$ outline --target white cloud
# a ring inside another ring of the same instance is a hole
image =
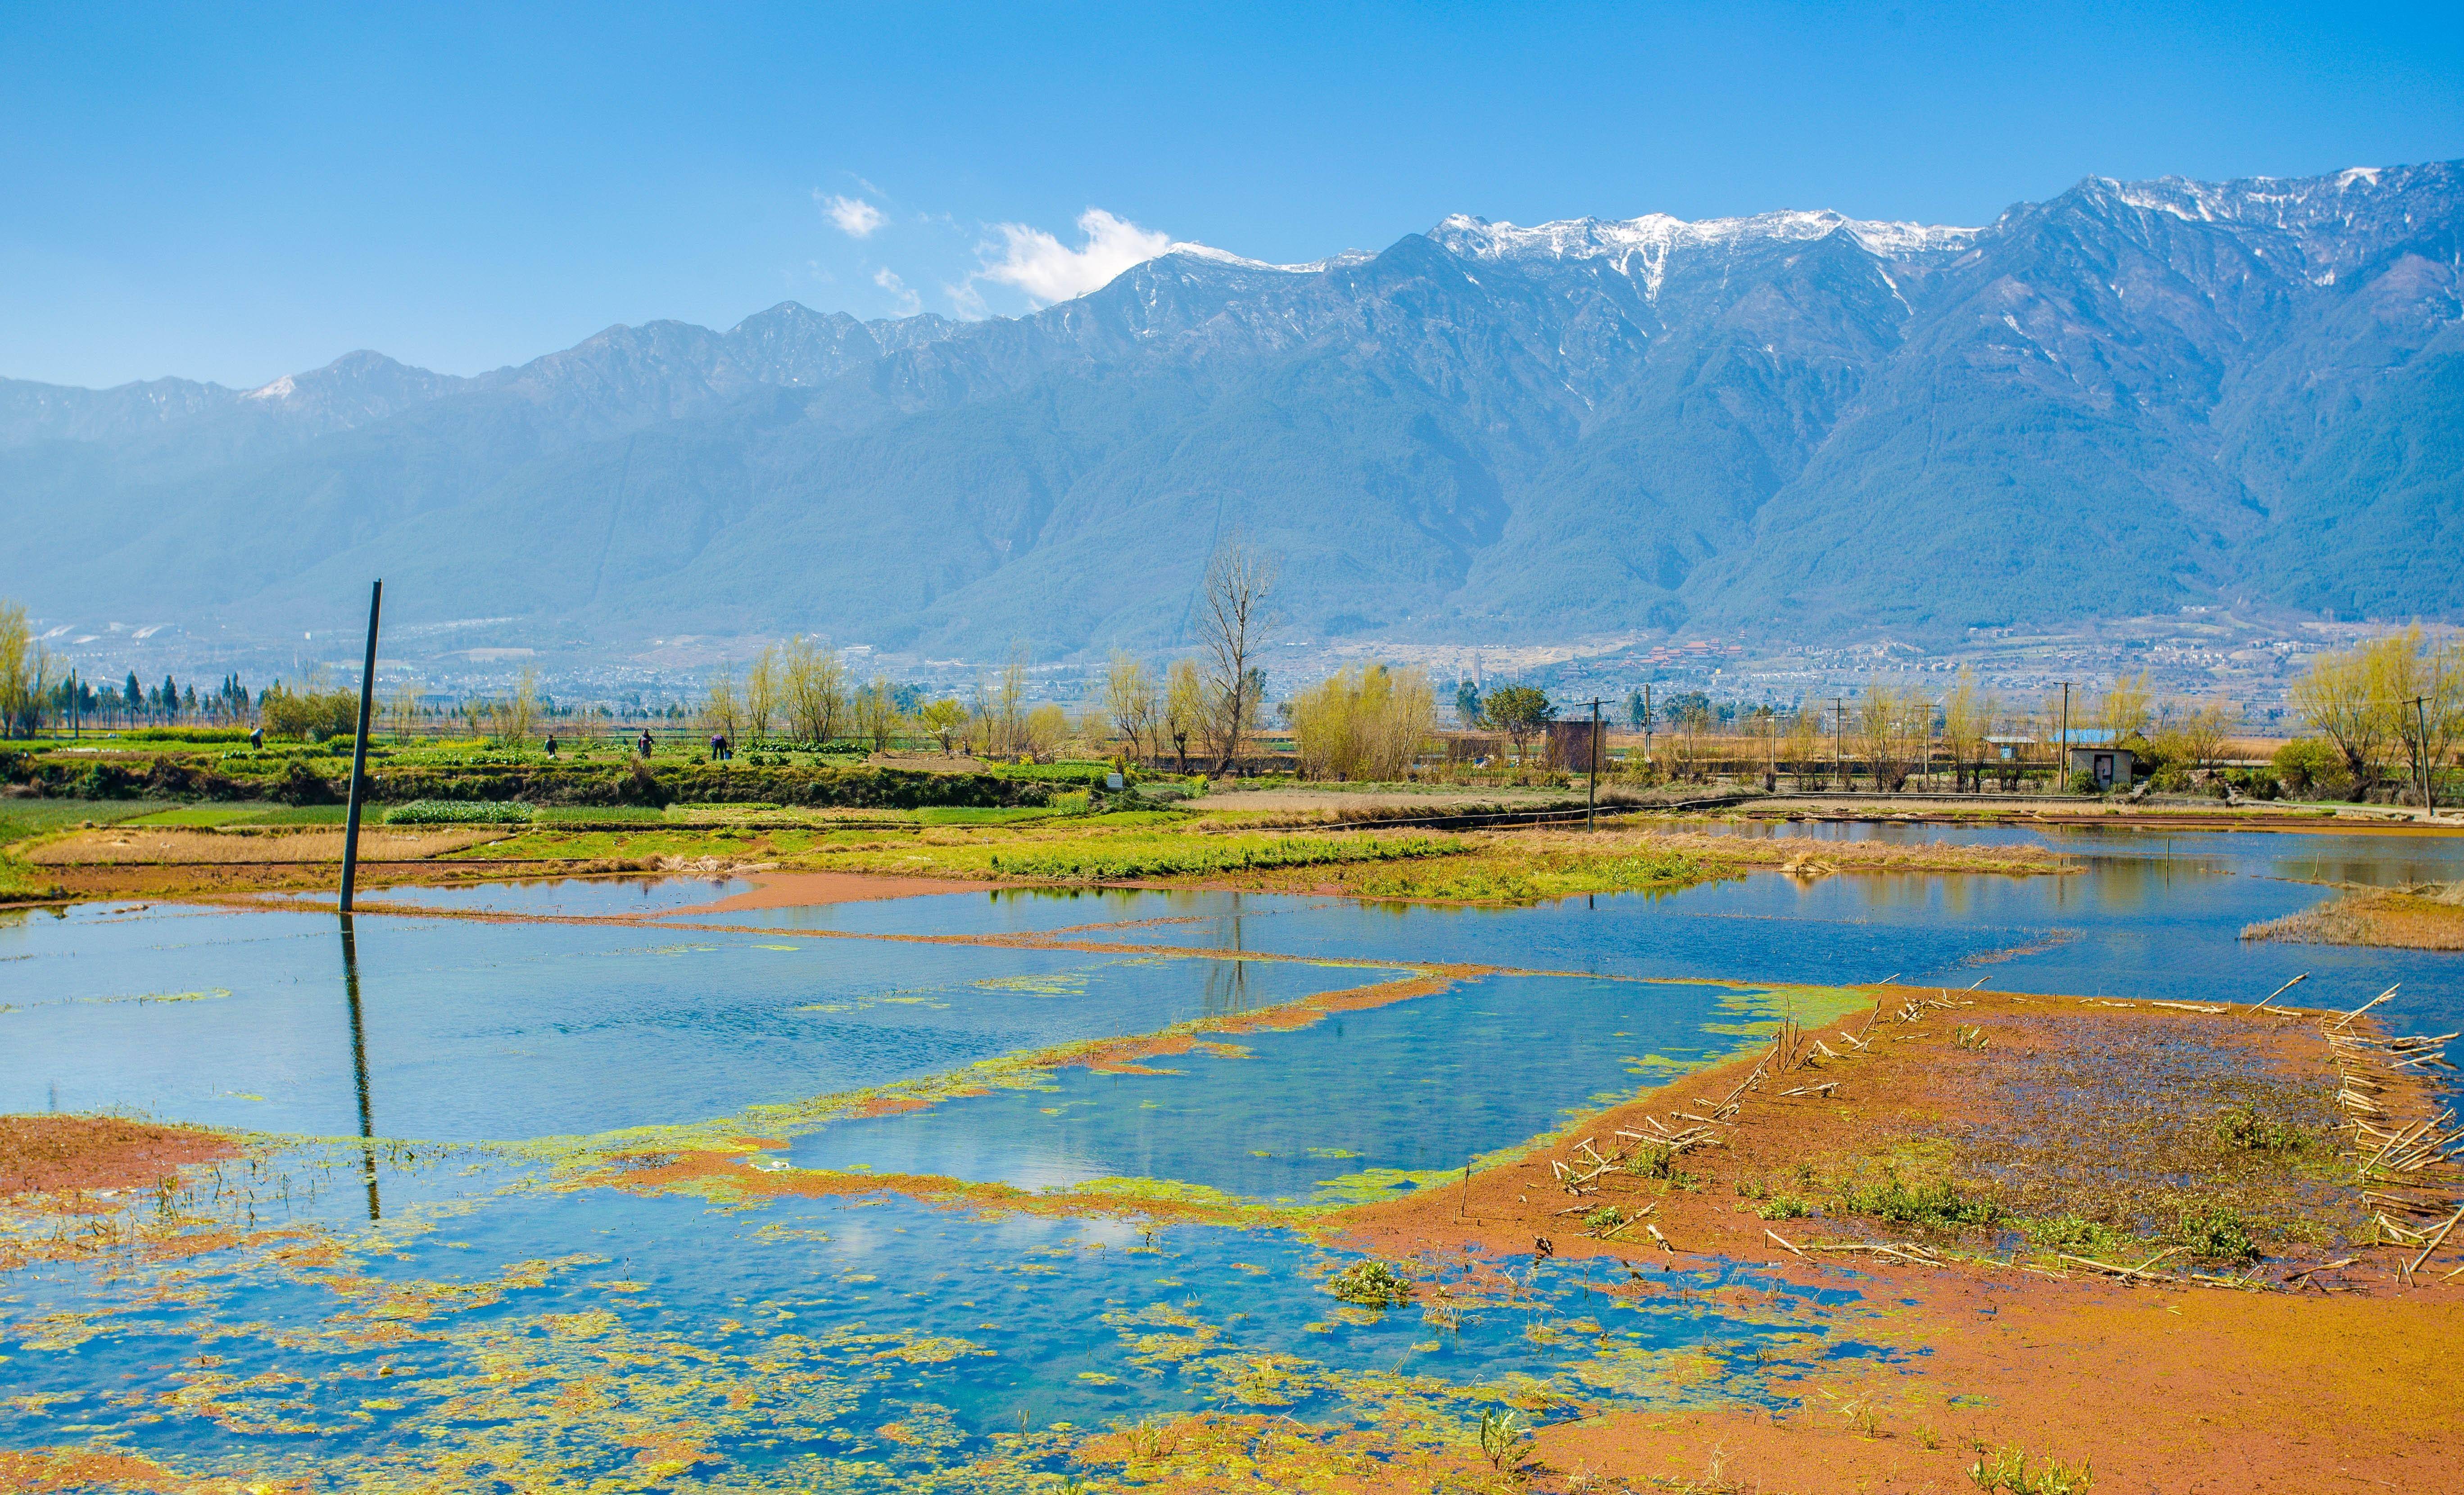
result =
[[[1103,209],[1090,208],[1076,222],[1087,240],[1083,248],[1068,249],[1050,233],[1022,224],[1003,223],[993,226],[1002,242],[982,246],[983,267],[975,277],[1009,285],[1023,292],[1039,306],[1077,297],[1101,287],[1133,266],[1166,253],[1173,241],[1167,234],[1149,231]]]
[[[825,196],[816,191],[816,198],[836,227],[852,238],[865,239],[884,226],[888,219],[881,209],[866,200],[836,195]]]
[[[921,297],[906,285],[900,276],[885,267],[876,270],[873,276],[874,283],[891,296],[902,316],[913,316],[921,310]]]

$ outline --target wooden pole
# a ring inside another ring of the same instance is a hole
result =
[[[373,1222],[381,1220],[381,1200],[377,1167],[373,1157],[371,1107],[353,919],[346,912],[341,918],[346,998],[363,1147],[363,1163],[369,1220]]]
[[[1591,703],[1593,720],[1590,744],[1590,773],[1587,787],[1587,832],[1595,829],[1595,797],[1600,750],[1600,701],[1595,697]]]
[[[2068,759],[2069,702],[2072,683],[2064,680],[2060,736],[2055,780],[2056,793],[2063,792],[2066,788],[2069,771]]]
[[[2427,736],[2426,715],[2426,696],[2418,696],[2410,703],[2416,706],[2416,715],[2419,732],[2422,798],[2425,814],[2433,821],[2436,816],[2434,798],[2434,763],[2431,758]]]
[[[382,590],[381,578],[372,584],[358,722],[347,798],[346,831],[339,908],[346,915],[352,912],[355,889],[357,853],[364,790],[364,770],[367,743],[372,722],[373,676],[376,661]]]

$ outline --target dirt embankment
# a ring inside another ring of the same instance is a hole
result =
[[[1751,1057],[1690,1078],[1603,1118],[1580,1138],[1449,1189],[1349,1215],[1356,1244],[1393,1259],[1498,1263],[1500,1253],[1613,1256],[1628,1262],[1635,1292],[1672,1291],[1653,1268],[1716,1256],[1761,1263],[1787,1279],[1860,1291],[1864,1303],[1833,1318],[1836,1337],[1881,1348],[1885,1355],[1824,1356],[1780,1348],[1768,1377],[1793,1411],[1624,1412],[1542,1430],[1531,1488],[1969,1491],[1979,1460],[2092,1468],[2095,1489],[2233,1492],[2452,1487],[2458,1479],[2464,1327],[2464,1229],[2437,1238],[2464,1185],[2448,1169],[2360,1179],[2363,1159],[2429,1118],[2432,1101],[2408,1056],[2361,1021],[2330,1033],[2341,1015],[2254,1016],[2245,1009],[1893,991],[1858,1047],[1859,1022],[1804,1036],[1793,1053]]]

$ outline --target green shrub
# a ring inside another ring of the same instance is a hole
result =
[[[1908,1224],[1944,1232],[1992,1224],[2003,1213],[1993,1202],[1967,1198],[1947,1178],[1910,1187],[1892,1169],[1881,1182],[1853,1187],[1841,1201],[1849,1212],[1870,1216],[1894,1224]]]
[[[143,780],[116,765],[97,763],[88,766],[69,786],[69,797],[85,800],[120,800],[139,797]]]
[[[2084,796],[2096,796],[2101,794],[2104,786],[2100,783],[2091,772],[2078,769],[2070,774],[2067,780],[2067,789],[2070,794]]]
[[[1639,1145],[1626,1160],[1625,1167],[1629,1174],[1642,1177],[1669,1179],[1679,1176],[1674,1165],[1675,1151],[1665,1143],[1647,1142]]]
[[[2236,1212],[2219,1208],[2185,1212],[2178,1220],[2171,1237],[2176,1243],[2189,1247],[2190,1255],[2202,1261],[2234,1263],[2251,1261],[2259,1254],[2248,1221]]]
[[[2280,745],[2272,756],[2272,764],[2286,792],[2296,796],[2328,791],[2333,785],[2349,780],[2343,758],[2331,742],[2318,738],[2298,738]]]
[[[2073,1214],[2025,1222],[2021,1228],[2033,1242],[2045,1250],[2103,1260],[2140,1243],[2136,1237],[2103,1223]]]
[[[355,736],[358,723],[359,698],[354,691],[291,692],[277,685],[269,687],[260,699],[259,717],[268,736],[319,739],[338,736]]]
[[[121,730],[114,735],[122,740],[142,742],[227,743],[246,741],[249,734],[247,729],[235,727],[166,726]]]
[[[384,823],[389,824],[442,824],[526,823],[534,819],[533,806],[517,802],[504,802],[423,800],[395,806],[385,813]]]
[[[1114,768],[1108,762],[1079,760],[1039,764],[1000,764],[992,766],[989,772],[998,778],[1029,781],[1101,787]]]
[[[270,797],[293,805],[336,803],[343,798],[333,784],[303,761],[294,759],[288,763],[283,779],[272,791]]]
[[[1362,1306],[1384,1308],[1408,1302],[1413,1292],[1409,1282],[1393,1264],[1377,1260],[1364,1260],[1339,1270],[1328,1281],[1328,1290],[1343,1301]]]

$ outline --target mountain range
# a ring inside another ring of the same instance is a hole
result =
[[[430,373],[364,350],[251,391],[167,378],[99,391],[0,380],[0,589],[39,614],[257,624],[336,615],[383,574],[393,619],[500,618],[615,646],[656,634],[809,634],[903,651],[992,654],[1021,641],[1042,657],[1182,644],[1198,580],[1218,539],[1236,531],[1282,558],[1275,602],[1287,636],[1472,642],[1685,628],[1823,638],[1878,630],[1929,638],[2234,602],[2357,617],[2464,618],[2464,162],[2294,179],[2090,181],[1973,229],[1878,223],[1804,210],[1712,221],[1578,219],[1526,228],[1458,215],[1373,253],[1277,266],[1184,244],[1083,297],[1019,319],[864,320],[782,303],[722,333],[670,320],[611,328],[569,349],[475,378]]]

